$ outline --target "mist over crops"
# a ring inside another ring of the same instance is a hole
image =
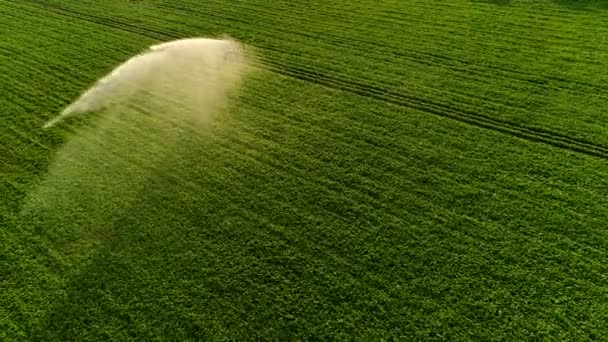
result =
[[[224,100],[227,91],[237,83],[247,64],[241,48],[236,41],[201,38],[191,38],[155,45],[120,65],[85,92],[73,103],[66,107],[59,116],[44,125],[47,129],[66,117],[104,109],[115,112],[114,117],[121,111],[135,110],[144,115],[155,115],[164,117],[166,121],[173,121],[187,124],[191,121],[206,121]]]
[[[47,123],[44,128],[49,128],[70,117],[96,112],[90,123],[80,129],[56,152],[42,181],[28,196],[20,216],[47,227],[55,226],[71,234],[78,232],[98,233],[110,229],[116,216],[127,214],[129,206],[140,197],[146,185],[156,173],[177,173],[164,163],[171,158],[180,158],[176,151],[194,146],[203,138],[215,119],[220,119],[231,94],[236,95],[239,80],[245,71],[247,62],[237,41],[198,38],[174,41],[156,45],[123,63],[87,90],[58,116]]]

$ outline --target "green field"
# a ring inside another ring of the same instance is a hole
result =
[[[603,1],[416,0],[298,1],[282,0],[0,0],[0,341],[143,340],[149,341],[242,340],[594,340],[608,337],[608,7]],[[233,37],[255,50],[254,67],[219,118],[201,132],[182,125],[169,137],[148,124],[137,127],[96,121],[86,116],[46,131],[40,128],[100,77],[152,44],[184,37]]]

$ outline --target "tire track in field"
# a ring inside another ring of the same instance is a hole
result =
[[[317,84],[331,88],[349,92],[362,96],[417,110],[422,112],[452,119],[469,124],[536,142],[545,143],[557,147],[601,158],[608,159],[608,147],[541,128],[527,126],[508,121],[490,117],[481,114],[459,109],[451,105],[396,92],[373,85],[362,83],[332,75],[325,74],[308,69],[304,69],[280,64],[274,61],[261,61],[262,66],[271,71],[286,76]]]
[[[349,92],[354,94],[413,109],[426,113],[452,119],[457,121],[536,142],[544,143],[552,146],[608,160],[608,147],[600,144],[573,137],[544,128],[528,126],[505,120],[494,118],[470,111],[457,108],[452,105],[397,92],[385,88],[311,70],[290,66],[269,60],[259,60],[260,64],[266,69],[275,73],[331,88]],[[118,20],[91,15],[46,2],[40,2],[32,0],[23,0],[32,6],[58,14],[70,16],[75,18],[156,39],[179,39],[177,35],[168,32],[141,27]]]

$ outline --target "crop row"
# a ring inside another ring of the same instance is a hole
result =
[[[474,100],[470,105],[479,106],[478,110],[490,114],[495,111],[514,120],[532,116],[540,118],[536,121],[552,126],[551,118],[560,115],[573,115],[570,113],[548,113],[542,110],[526,111],[526,102],[532,100],[534,108],[553,101],[550,94],[566,90],[574,96],[583,92],[590,96],[590,91],[598,86],[594,84],[579,82],[572,83],[563,78],[552,76],[540,79],[540,84],[519,79],[512,80],[506,77],[504,85],[495,82],[501,78],[501,73],[495,74],[490,71],[502,69],[489,66],[479,71],[477,65],[471,63],[454,71],[440,63],[434,64],[433,69],[417,71],[420,67],[429,61],[428,54],[414,57],[408,62],[404,60],[402,53],[392,57],[387,57],[386,51],[379,51],[374,45],[366,49],[359,45],[350,45],[345,42],[336,47],[337,36],[329,40],[322,35],[304,32],[298,33],[288,29],[276,28],[287,26],[276,23],[271,30],[258,27],[252,27],[268,36],[267,41],[271,41],[276,34],[284,31],[286,35],[285,42],[281,44],[281,50],[286,54],[303,53],[302,47],[308,42],[315,42],[315,46],[308,47],[304,56],[310,56],[307,60],[302,57],[299,63],[319,66],[325,69],[344,70],[357,79],[376,79],[386,84],[403,85],[407,84],[410,92],[424,87],[424,92],[416,94],[420,96],[427,96],[431,92],[433,97],[445,97],[453,93],[452,100],[457,102],[463,99],[462,95],[469,98],[465,102],[475,98],[482,94],[488,94],[480,101]],[[253,25],[251,22],[241,17],[231,16],[210,10],[199,13],[209,18],[216,18],[220,21]],[[323,63],[315,58],[322,50],[335,52],[331,63]],[[434,89],[435,77],[428,76],[441,74],[445,84],[439,89]],[[556,121],[554,127],[572,134],[571,125],[561,125]],[[506,108],[492,108],[491,102],[502,101]],[[602,87],[592,92],[600,99],[604,97]],[[592,137],[596,129],[590,126],[584,135]],[[586,124],[577,127],[578,132],[585,132]],[[518,73],[511,71],[505,75],[510,77]],[[391,65],[390,69],[378,66]],[[259,45],[266,45],[258,38]],[[525,102],[520,98],[526,95]],[[584,115],[596,115],[591,112]],[[400,72],[405,74],[396,77]],[[173,10],[176,5],[170,5]],[[530,98],[531,92],[535,96]],[[462,82],[463,79],[471,82]],[[367,65],[361,63],[365,60]],[[374,59],[379,59],[375,64]],[[290,63],[295,62],[293,58]],[[533,80],[539,77],[534,76]]]
[[[207,18],[212,17],[217,17],[224,21],[242,22],[248,24],[252,24],[252,19],[257,23],[261,20],[275,28],[284,26],[285,21],[290,19],[289,12],[284,12],[281,20],[273,22],[277,16],[272,16],[273,12],[262,13],[262,16],[258,16],[257,11],[252,8],[244,8],[244,13],[255,13],[255,17],[246,19],[242,16],[232,15],[222,8],[218,11],[211,9],[201,12],[200,6],[196,7],[191,3],[192,8],[178,5],[184,2],[176,4],[168,5],[167,4],[159,5],[160,8],[166,8],[170,10],[180,9],[187,12],[189,11],[193,15],[201,14]],[[344,25],[344,20],[338,21],[343,24],[336,26],[332,21],[318,22],[319,30],[311,31],[309,27],[307,32],[312,32],[318,37],[322,38],[327,32],[329,28],[337,32],[349,32],[346,38],[350,41],[358,37],[359,41],[368,42],[375,44],[379,41],[383,41],[382,36],[374,36],[375,32],[380,32],[385,28],[381,26],[374,27],[374,30],[359,30],[357,22],[345,22],[349,25]],[[394,32],[402,36],[417,36],[409,34],[415,32],[402,31],[408,28],[409,25],[401,25],[399,30]],[[437,36],[438,39],[443,39],[447,37],[455,37],[454,32],[457,32],[458,26],[453,28],[449,28],[447,36]],[[383,46],[394,46],[394,38],[389,40],[383,39],[388,43]],[[496,46],[488,45],[483,48],[489,51],[494,50]],[[522,36],[522,32],[510,32],[512,36]],[[506,50],[512,50],[514,45],[512,44],[506,44]],[[446,26],[443,25],[439,28],[433,28],[432,32],[435,33]],[[229,6],[226,10],[233,8],[238,11],[240,6]],[[496,43],[496,41],[488,38],[485,42],[492,43]],[[557,42],[556,46],[563,46],[563,42]],[[421,42],[417,39],[416,45],[418,48]],[[356,32],[361,32],[356,37],[352,34]],[[526,46],[519,42],[515,46]],[[500,37],[510,37],[508,33]],[[529,36],[534,36],[529,34],[523,36],[524,39]],[[534,55],[538,57],[538,51],[534,51]],[[441,48],[450,48],[444,44]],[[400,44],[407,43],[407,40],[400,42]],[[545,44],[547,39],[542,39]],[[517,68],[522,68],[519,64]],[[295,25],[299,22],[294,21]],[[297,17],[292,19],[296,21]],[[463,42],[455,42],[459,44]],[[385,29],[391,29],[390,27]],[[441,22],[441,20],[436,21]]]
[[[480,98],[481,101],[470,101],[479,95],[470,96],[479,90],[478,86],[474,87],[465,92],[455,90],[451,90],[453,99],[457,99],[457,102],[462,109],[459,111],[469,111],[473,108],[477,107],[477,111],[483,111],[490,114],[493,112],[491,103],[495,101],[503,101],[500,99],[505,98],[500,92],[491,98]],[[474,114],[473,117],[485,117],[481,120],[476,120],[464,119],[463,115],[457,116],[462,120],[472,123],[474,120],[476,124],[488,128],[496,129],[530,139],[540,139],[542,142],[544,138],[536,138],[538,134],[530,134],[523,132],[526,130],[538,131],[538,128],[531,128],[527,127],[524,131],[518,129],[514,131],[510,129],[497,128],[494,123],[487,122],[486,119],[488,119],[487,115]],[[573,145],[571,141],[566,141],[569,139],[559,138],[555,139],[551,138],[553,141],[557,141],[556,143],[563,147],[569,146],[575,149],[582,151],[583,149],[592,154],[604,153],[603,148],[592,147],[588,151],[589,145],[595,145],[579,139],[574,139],[574,141],[579,141]],[[448,95],[450,91],[439,90],[426,87],[422,93],[418,92],[413,92],[413,96],[417,98],[425,98],[435,102],[442,97],[445,98],[446,92]],[[504,102],[497,107],[494,108],[494,111],[513,111],[515,107],[519,107],[525,111],[525,105],[518,105],[510,101],[508,102]],[[413,73],[411,74],[396,78],[398,81],[407,77],[408,76],[413,79],[410,84],[411,86],[407,89],[415,89],[413,83],[420,82],[421,77],[425,74],[417,74]],[[395,75],[395,70],[391,70],[392,73],[385,74],[377,69],[375,71],[376,79],[379,79],[383,81],[388,80]],[[378,54],[374,55],[374,50],[367,50],[368,53],[359,57],[369,60]],[[355,76],[355,80],[357,78],[363,79],[367,74],[354,72],[350,73],[350,77]],[[296,65],[301,65],[310,63],[310,61],[302,60],[304,58],[300,58],[301,59]],[[332,67],[339,70],[341,66],[336,66],[335,59],[332,63]],[[389,61],[384,61],[386,65],[394,64],[395,60],[387,60]],[[473,84],[478,82],[481,80],[473,79]],[[504,122],[504,120],[494,119],[490,120],[497,120],[497,122]],[[466,106],[467,101],[471,102],[471,106]],[[547,134],[555,136],[556,132],[548,133]],[[356,46],[349,49],[353,50],[360,47]],[[445,102],[441,103],[438,105],[446,106]],[[287,61],[293,64],[294,59]],[[454,117],[444,113],[445,109],[442,113],[447,116]],[[282,50],[289,50],[282,46]],[[373,64],[374,68],[380,64]],[[390,94],[391,87],[385,89],[388,89]],[[286,34],[292,34],[288,30]],[[330,70],[327,66],[324,70]],[[451,89],[457,89],[454,85]],[[511,123],[511,126],[518,124]],[[450,110],[455,110],[455,108],[450,108]],[[146,29],[137,29],[141,31]],[[299,44],[299,41],[293,44]],[[378,95],[378,91],[376,91],[376,96]],[[309,55],[313,55],[312,51]],[[352,60],[348,62],[352,64]],[[471,85],[470,81],[467,85]],[[404,97],[402,93],[400,97]],[[326,74],[331,74],[326,71]],[[505,125],[498,125],[502,127]],[[344,63],[345,66],[348,63]],[[584,145],[585,147],[580,147]]]
[[[226,20],[232,20],[241,21],[244,19],[237,19],[234,17],[230,18],[225,15],[222,15],[217,12],[211,11],[207,11],[203,13],[199,13],[208,16],[217,16],[219,15],[221,19]],[[367,38],[368,43],[371,40],[369,36],[369,35],[374,33],[371,31],[364,31],[363,33],[368,39]],[[352,35],[349,33],[349,39],[352,39]],[[353,33],[353,29],[352,29],[348,31]],[[355,26],[354,31],[356,31],[357,30]],[[427,54],[426,58],[428,59],[429,57]],[[197,12],[193,10],[191,10],[195,13]],[[176,9],[173,7],[169,7],[174,9]],[[278,27],[280,25],[278,25],[274,27]],[[165,6],[166,8],[166,5],[162,5]]]
[[[377,90],[375,95],[379,95],[378,94]],[[561,141],[564,142],[568,142],[566,141]],[[368,95],[370,94],[368,93],[367,93]],[[480,124],[479,122],[478,124]],[[560,140],[559,138],[558,140]],[[364,90],[364,92],[365,92],[365,91]],[[382,93],[382,92],[381,91],[381,93]],[[563,139],[562,138],[562,140],[563,140]],[[597,152],[597,151],[596,150],[596,152]],[[603,152],[602,151],[602,153],[603,153]]]

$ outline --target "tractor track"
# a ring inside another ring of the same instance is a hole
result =
[[[308,69],[303,69],[292,66],[282,65],[274,61],[259,61],[265,68],[282,75],[367,97],[427,113],[449,118],[465,123],[530,140],[602,158],[608,159],[608,147],[538,127],[521,125],[514,122],[493,118],[481,114],[459,109],[451,105],[396,92],[377,86],[358,82],[337,76],[325,74]]]

